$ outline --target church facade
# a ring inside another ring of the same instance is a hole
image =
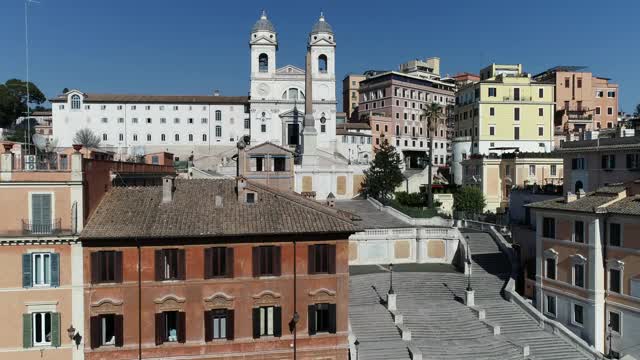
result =
[[[294,150],[302,145],[302,133],[305,114],[305,70],[292,65],[277,67],[278,36],[274,26],[264,11],[252,29],[249,42],[251,61],[250,110],[252,143],[271,142]],[[309,35],[308,45],[311,56],[312,100],[318,148],[334,152],[336,147],[336,114],[335,37],[331,27],[322,14]]]

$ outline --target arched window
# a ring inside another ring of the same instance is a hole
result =
[[[268,59],[268,55],[264,53],[263,53],[259,55],[259,72],[268,72],[268,64],[269,60]]]
[[[221,121],[222,117],[222,115],[221,110],[216,110],[215,115],[215,120],[217,121]]]
[[[318,57],[318,69],[320,73],[326,73],[327,71],[327,63],[328,65],[327,56],[323,54]]]
[[[179,141],[179,134],[175,134],[174,139],[176,140],[174,141]]]
[[[298,89],[296,88],[290,88],[284,92],[282,96],[283,101],[284,100],[304,100],[304,93]]]
[[[577,181],[575,184],[575,192],[576,194],[579,190],[583,189],[583,185],[582,181]]]
[[[71,109],[80,109],[81,105],[81,103],[80,96],[76,94],[71,97]]]
[[[152,139],[152,135],[151,134],[147,134],[146,138],[149,143]]]
[[[218,137],[222,137],[222,127],[220,126],[216,126],[215,129],[215,136]]]

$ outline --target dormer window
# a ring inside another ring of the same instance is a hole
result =
[[[255,203],[256,199],[256,194],[251,192],[247,192],[246,195],[246,203],[251,204]]]
[[[71,96],[71,109],[80,109],[81,107],[81,100],[79,95],[76,94]]]

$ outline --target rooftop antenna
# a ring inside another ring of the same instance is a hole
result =
[[[30,103],[29,76],[29,52],[28,29],[28,3],[40,3],[39,1],[33,0],[25,0],[25,37],[26,69],[26,89],[27,93],[26,102],[27,111],[26,109],[27,131],[27,136],[26,143],[29,154],[31,149],[30,143],[31,135],[30,112],[29,101]]]

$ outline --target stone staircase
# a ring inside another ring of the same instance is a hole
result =
[[[571,342],[560,336],[545,330],[518,305],[507,301],[501,296],[501,291],[510,274],[511,266],[506,256],[502,253],[489,234],[478,232],[464,232],[463,236],[468,236],[472,265],[471,283],[475,293],[476,307],[470,308],[463,304],[464,292],[467,286],[467,277],[462,273],[408,272],[393,272],[393,286],[397,299],[397,311],[390,312],[383,304],[389,287],[389,274],[384,272],[350,276],[350,321],[353,335],[359,340],[359,359],[469,359],[531,359],[535,360],[558,359],[589,359],[593,357],[577,349]]]

